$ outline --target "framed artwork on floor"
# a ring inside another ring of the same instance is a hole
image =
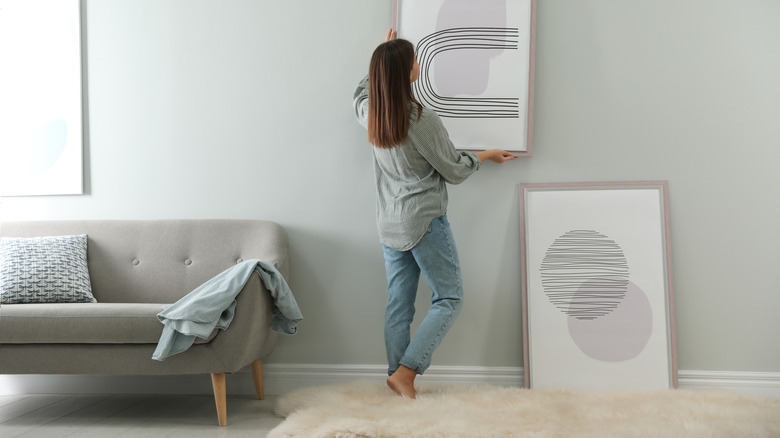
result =
[[[677,387],[677,375],[668,191],[667,181],[520,184],[522,305],[525,387],[554,387],[600,390],[644,390]]]
[[[495,148],[505,149],[519,156],[531,155],[533,113],[535,22],[536,0],[393,0],[393,26],[400,38],[413,42],[420,69],[419,79],[413,83],[413,94],[422,105],[435,111],[441,118],[455,146],[459,149],[478,151]]]

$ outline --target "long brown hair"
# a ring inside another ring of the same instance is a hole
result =
[[[410,106],[413,101],[417,106],[417,120],[421,117],[422,105],[413,97],[410,77],[415,58],[414,47],[411,42],[401,39],[394,39],[379,45],[375,50],[372,56],[369,69],[369,101],[368,124],[368,139],[374,146],[382,148],[391,148],[401,145],[406,139],[410,123]]]

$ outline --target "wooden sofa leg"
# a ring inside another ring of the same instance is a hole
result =
[[[256,392],[259,400],[264,400],[264,389],[262,369],[262,360],[257,360],[251,364],[252,374]]]
[[[219,426],[227,426],[226,396],[226,386],[225,373],[213,373],[211,374],[213,390],[216,406],[218,418]]]

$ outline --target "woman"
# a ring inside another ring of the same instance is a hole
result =
[[[446,213],[448,199],[446,183],[457,184],[479,169],[481,162],[488,160],[500,163],[516,158],[508,152],[496,149],[477,153],[457,152],[436,112],[422,106],[412,95],[411,83],[418,78],[419,68],[411,42],[399,39],[390,28],[383,44],[379,45],[373,53],[368,76],[361,81],[355,93],[354,104],[358,121],[367,129],[373,152],[377,200],[377,225],[384,253],[388,296],[385,319],[385,340],[388,365],[388,386],[397,393],[408,398],[415,398],[414,379],[430,366],[432,354],[460,311],[463,292],[459,261]],[[414,338],[409,335],[415,309],[414,304],[421,271],[433,291],[432,303]]]

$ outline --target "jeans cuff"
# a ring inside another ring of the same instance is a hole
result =
[[[408,362],[402,359],[399,363],[399,365],[402,365],[414,371],[419,375],[423,374],[425,370],[422,366],[417,364],[413,362]]]

